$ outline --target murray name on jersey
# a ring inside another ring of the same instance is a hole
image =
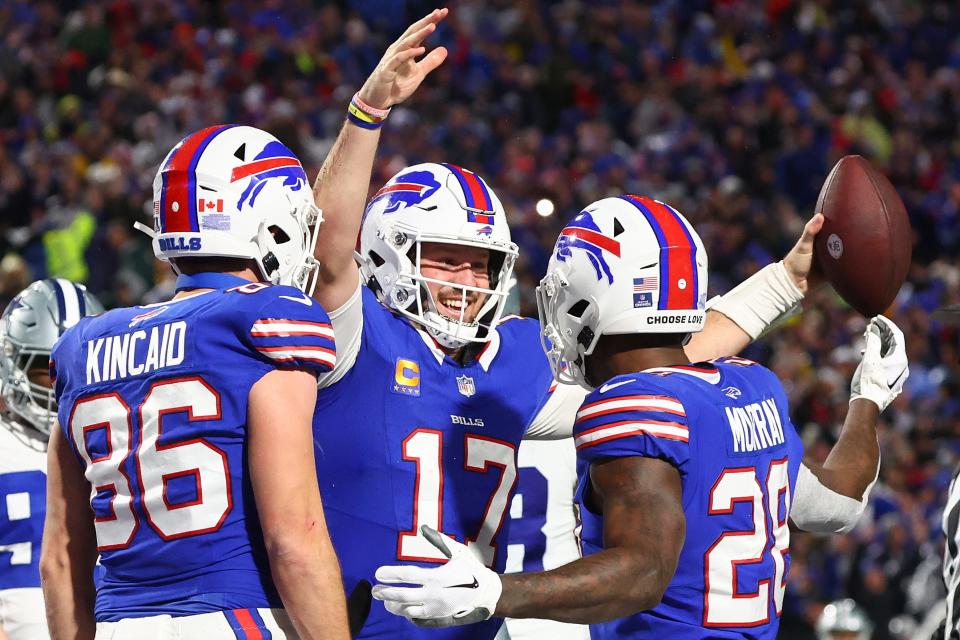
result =
[[[772,398],[748,404],[742,407],[725,407],[725,414],[732,436],[732,453],[751,453],[764,449],[775,447],[784,443],[784,433],[779,411],[775,402]]]
[[[86,385],[104,382],[148,373],[182,364],[184,360],[187,331],[187,322],[181,320],[121,334],[90,339],[85,342],[86,360]]]

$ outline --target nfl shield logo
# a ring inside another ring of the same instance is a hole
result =
[[[470,377],[466,375],[456,377],[459,392],[466,397],[470,397],[476,394],[476,390],[474,380]]]

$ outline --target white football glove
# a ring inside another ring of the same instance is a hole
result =
[[[463,625],[482,621],[491,617],[501,596],[502,586],[499,575],[485,566],[466,546],[425,525],[420,528],[423,536],[449,558],[447,564],[434,568],[423,568],[415,566],[382,566],[374,574],[378,583],[372,590],[373,597],[384,602],[386,609],[396,615],[405,617],[421,627],[445,627]],[[414,587],[385,586],[400,583],[419,585]]]
[[[905,339],[903,333],[892,321],[882,316],[876,316],[868,323],[865,333],[866,343],[861,361],[852,378],[850,399],[865,398],[874,402],[882,411],[899,395],[909,374],[908,363],[905,348]]]

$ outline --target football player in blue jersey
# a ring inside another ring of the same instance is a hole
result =
[[[50,351],[59,336],[85,316],[103,312],[103,306],[86,288],[63,279],[47,279],[33,283],[14,298],[0,317],[0,627],[10,640],[40,640],[49,637],[40,585],[39,558],[45,510],[47,455],[48,439],[56,418],[56,406],[48,369]]]
[[[315,297],[328,310],[338,338],[338,362],[333,372],[321,378],[316,416],[318,473],[332,539],[339,554],[347,593],[355,593],[371,580],[378,565],[407,561],[431,567],[447,558],[420,533],[423,524],[465,543],[482,563],[502,571],[506,555],[502,538],[509,523],[506,513],[517,477],[516,451],[522,437],[568,438],[585,391],[566,384],[551,392],[552,373],[541,348],[537,321],[501,315],[516,251],[501,202],[480,175],[453,164],[423,163],[399,171],[365,204],[380,131],[390,107],[404,101],[447,56],[443,47],[427,52],[422,43],[448,13],[439,9],[411,26],[391,47],[351,103],[347,120],[321,169],[313,189],[326,217],[315,254],[321,268]],[[730,293],[706,316],[704,332],[686,346],[688,362],[736,352],[803,297],[817,221],[812,221],[797,248],[783,262],[772,265]],[[470,628],[425,631],[387,613],[380,603],[374,603],[360,638],[448,638],[490,640],[501,623],[492,619]],[[572,244],[592,254],[592,262],[603,276],[611,248],[599,231],[583,228]],[[701,306],[706,300],[705,286],[695,296]]]
[[[591,638],[776,638],[789,564],[789,518],[802,528],[812,518],[821,528],[860,508],[876,475],[879,453],[876,426],[879,413],[898,395],[908,374],[903,335],[892,322],[879,316],[868,323],[864,357],[853,378],[850,408],[839,439],[823,465],[800,486],[802,443],[788,416],[786,393],[773,373],[752,361],[731,357],[690,364],[683,347],[690,333],[702,330],[706,313],[698,295],[707,285],[707,255],[695,231],[676,209],[647,197],[623,196],[601,200],[585,208],[562,232],[537,293],[546,348],[556,379],[593,389],[577,413],[575,426],[584,558],[551,571],[500,576],[481,564],[465,546],[425,527],[424,534],[451,560],[441,568],[398,566],[378,569],[374,597],[385,600],[389,610],[426,626],[449,626],[498,616],[537,617],[591,624]],[[581,240],[608,248],[601,263]]]
[[[330,370],[335,362],[333,333],[326,312],[309,297],[316,266],[312,257],[319,218],[300,160],[271,134],[248,126],[216,125],[191,134],[174,147],[160,166],[154,185],[153,251],[178,273],[177,294],[168,302],[114,310],[79,322],[59,339],[51,356],[60,425],[51,436],[47,513],[40,566],[51,631],[55,637],[94,637],[125,638],[348,638],[347,619],[337,560],[327,534],[316,477],[311,421],[315,403],[317,376]],[[104,572],[94,591],[91,570],[99,552]]]

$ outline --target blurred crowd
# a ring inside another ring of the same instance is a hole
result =
[[[372,189],[408,163],[451,161],[481,173],[502,199],[523,257],[518,268],[523,313],[536,313],[531,289],[542,274],[558,229],[585,204],[604,196],[627,192],[651,195],[674,205],[692,220],[709,249],[713,293],[721,293],[764,264],[783,255],[799,235],[829,168],[844,154],[861,153],[884,170],[905,200],[914,232],[914,265],[891,313],[907,334],[912,373],[905,392],[882,420],[883,465],[867,518],[852,534],[831,539],[796,533],[781,638],[807,638],[825,601],[850,595],[871,613],[878,638],[909,637],[941,596],[939,519],[946,489],[960,455],[960,369],[957,331],[931,321],[930,312],[942,303],[960,303],[960,135],[960,7],[955,2],[907,0],[562,0],[459,0],[430,43],[448,47],[451,56],[407,105],[395,108],[385,129]],[[343,121],[346,105],[391,40],[438,3],[415,0],[249,0],[223,3],[198,0],[0,0],[0,307],[33,277],[62,276],[85,283],[110,306],[157,301],[173,289],[169,269],[153,261],[147,239],[131,229],[133,220],[150,221],[153,175],[164,153],[184,134],[215,122],[238,122],[268,129],[293,149],[314,175]],[[824,457],[846,412],[849,378],[859,358],[858,337],[866,322],[826,288],[807,298],[804,313],[752,347],[747,354],[773,366],[788,387],[796,423],[814,456]]]

